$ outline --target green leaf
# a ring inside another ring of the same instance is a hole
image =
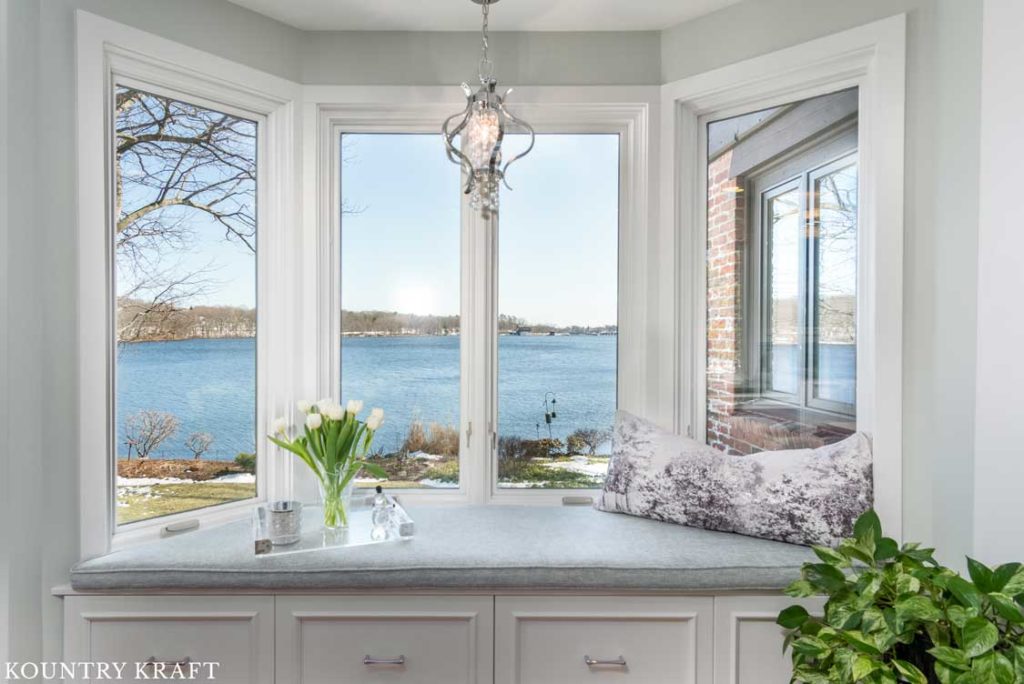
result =
[[[972,671],[976,681],[994,684],[1014,684],[1016,680],[1013,664],[1004,656],[997,652],[991,652],[974,660],[972,664]]]
[[[794,654],[808,655],[814,657],[818,657],[830,651],[829,646],[819,638],[811,636],[804,636],[795,640],[792,645]]]
[[[852,666],[852,674],[854,681],[859,681],[865,678],[881,666],[879,662],[865,655],[862,655],[857,657]]]
[[[1019,624],[1024,623],[1024,614],[1019,606],[1013,598],[1005,594],[999,593],[991,593],[987,595],[989,600],[998,614],[1009,622]]]
[[[386,470],[385,470],[379,465],[365,461],[359,461],[360,464],[363,470],[379,479],[387,479],[389,476]]]
[[[797,580],[790,584],[783,592],[788,596],[798,598],[808,597],[817,595],[819,593],[809,581],[805,580]]]
[[[882,532],[880,519],[873,509],[869,509],[860,516],[855,523],[854,528],[854,535],[858,542],[863,543],[870,540],[872,546],[876,545],[882,537]]]
[[[1006,593],[1005,588],[1008,583],[1021,568],[1021,563],[1007,563],[997,567],[993,572],[992,587],[990,591]]]
[[[881,655],[881,652],[875,644],[867,636],[860,632],[855,630],[843,631],[837,633],[840,637],[860,652],[876,656]]]
[[[957,576],[953,576],[948,581],[948,590],[965,606],[980,610],[982,599],[981,593],[972,584],[961,577]]]
[[[846,577],[841,570],[827,564],[806,564],[803,568],[803,572],[804,576],[811,584],[828,592],[835,592],[843,588],[846,584]]]
[[[809,614],[803,606],[797,605],[792,605],[781,611],[776,621],[781,626],[787,629],[797,629],[809,618]]]
[[[899,546],[895,540],[887,537],[883,537],[876,543],[875,556],[876,561],[892,559],[899,553]]]
[[[1014,667],[1015,674],[1020,682],[1024,682],[1024,644],[1019,645],[1014,645],[1010,651]]]
[[[967,621],[963,628],[963,649],[968,658],[975,658],[991,650],[999,640],[999,633],[997,628],[984,617],[975,617]]]
[[[911,684],[928,684],[927,676],[923,673],[914,665],[908,662],[897,659],[893,659],[892,664],[904,679]]]
[[[894,606],[897,616],[904,621],[912,620],[921,621],[936,621],[940,620],[944,617],[942,612],[927,596],[915,595],[897,602]]]
[[[991,569],[974,559],[967,557],[967,565],[969,574],[976,587],[983,593],[988,593],[997,590],[993,588],[993,573]]]
[[[937,646],[926,651],[941,663],[946,665],[951,668],[961,671],[967,671],[969,668],[968,656],[962,650],[944,646]]]
[[[908,574],[900,574],[895,581],[895,587],[897,594],[901,595],[908,594],[915,594],[919,592],[921,584],[917,578]]]
[[[947,610],[947,615],[950,623],[961,629],[971,617],[977,617],[977,611],[953,604],[949,606]]]
[[[874,554],[873,550],[862,546],[858,541],[851,539],[841,541],[837,549],[841,554],[851,559],[859,561],[867,565],[874,565]]]
[[[1024,593],[1024,567],[1021,567],[1016,571],[1001,589],[1001,592],[1011,596],[1017,596]]]
[[[838,552],[828,547],[818,546],[812,546],[813,552],[825,563],[839,567],[847,567],[849,564],[849,559]]]

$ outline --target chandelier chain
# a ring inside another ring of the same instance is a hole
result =
[[[481,84],[486,84],[493,76],[494,69],[493,64],[489,57],[489,0],[485,0],[481,3],[482,17],[482,27],[481,58],[479,64],[478,74]]]

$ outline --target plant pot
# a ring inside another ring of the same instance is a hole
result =
[[[328,530],[346,529],[348,525],[348,514],[353,484],[351,480],[342,487],[341,483],[344,477],[334,474],[327,474],[318,481],[323,516],[324,528]]]

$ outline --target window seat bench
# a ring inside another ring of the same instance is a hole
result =
[[[598,511],[588,507],[422,506],[410,511],[417,524],[417,535],[409,541],[268,557],[253,555],[249,522],[241,521],[128,548],[78,564],[71,572],[72,589],[82,591],[205,589],[226,590],[439,589],[522,589],[702,591],[779,590],[798,577],[800,564],[815,558],[809,548],[726,533],[713,532]]]
[[[54,591],[64,599],[64,660],[151,663],[218,662],[218,681],[293,684],[338,681],[359,684],[394,680],[430,684],[585,684],[609,678],[654,684],[785,684],[791,677],[789,656],[782,652],[783,630],[774,623],[779,610],[795,602],[780,592],[813,556],[809,548],[596,511],[588,507],[423,506],[410,509],[418,534],[409,541],[276,556],[254,556],[249,522],[237,522],[131,547],[80,563],[72,570],[71,587]],[[820,599],[801,600],[808,610],[821,611]]]

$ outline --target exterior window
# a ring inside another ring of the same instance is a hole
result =
[[[114,252],[116,291],[116,372],[115,387],[116,453],[116,521],[122,524],[256,497],[256,253],[257,123],[244,117],[121,84],[115,88]]]
[[[498,485],[507,488],[592,488],[602,485],[611,449],[611,431],[616,405],[619,136],[604,134],[549,135],[539,136],[535,147],[520,173],[509,179],[515,190],[503,193],[499,227],[498,346]],[[521,136],[510,136],[507,143],[513,150],[522,143]]]
[[[341,398],[363,400],[366,407],[382,407],[387,415],[373,442],[373,460],[389,473],[388,486],[406,488],[448,488],[459,487],[460,417],[460,171],[442,155],[436,134],[345,134],[341,136]],[[363,486],[375,485],[375,480],[361,480]]]
[[[840,440],[856,428],[857,184],[857,90],[850,90],[711,123],[708,127],[707,442],[733,453],[818,446]]]

